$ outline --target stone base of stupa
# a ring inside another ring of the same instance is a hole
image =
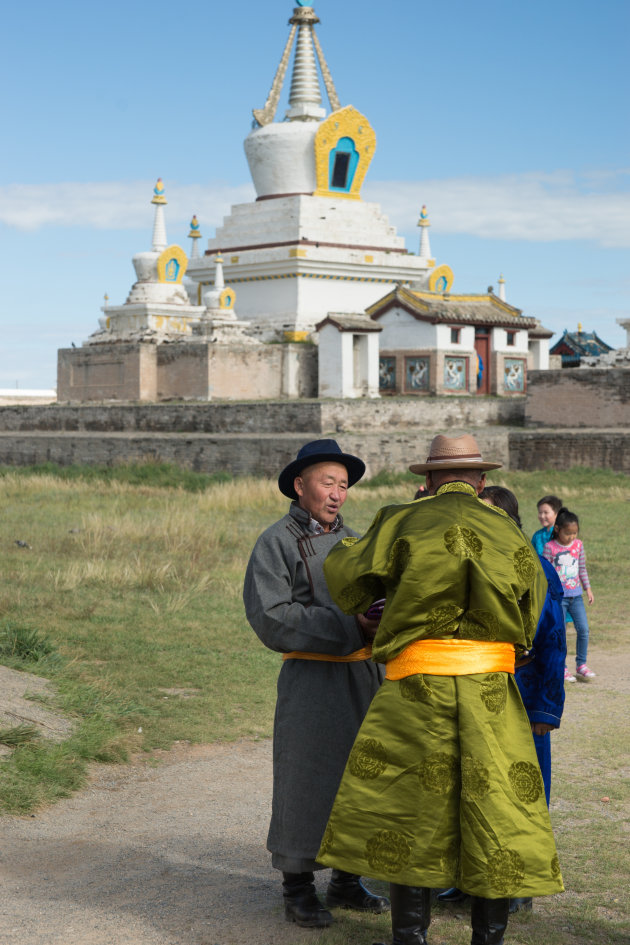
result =
[[[216,334],[160,343],[149,339],[85,345],[81,348],[67,348],[58,350],[58,402],[80,403],[100,401],[153,402],[188,399],[201,401],[294,398],[317,397],[317,349],[315,345],[295,343],[268,345],[258,344],[232,328],[216,329],[224,336],[231,331],[232,343],[220,342]]]

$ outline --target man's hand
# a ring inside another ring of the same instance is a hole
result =
[[[380,620],[371,620],[362,614],[357,614],[356,618],[359,624],[366,643],[371,643],[374,639],[379,626]]]
[[[531,725],[532,733],[539,736],[544,735],[553,730],[555,726],[545,723],[536,722]]]

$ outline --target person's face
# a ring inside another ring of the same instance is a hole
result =
[[[560,544],[566,546],[570,545],[578,536],[578,525],[575,523],[567,523],[558,530],[557,539]]]
[[[538,507],[538,520],[543,528],[548,528],[554,524],[557,514],[551,506],[546,503],[544,503]]]
[[[344,465],[334,462],[322,462],[306,468],[294,481],[294,487],[298,497],[298,504],[310,514],[312,518],[318,522],[328,530],[335,520],[341,507],[346,500],[348,485],[348,474]]]

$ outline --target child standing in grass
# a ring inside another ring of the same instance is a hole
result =
[[[577,515],[562,507],[558,512],[553,528],[551,539],[544,546],[543,555],[554,566],[562,584],[564,593],[562,603],[565,619],[569,613],[575,625],[577,641],[576,646],[576,677],[583,681],[589,681],[596,675],[586,664],[589,633],[589,629],[582,591],[585,591],[590,605],[594,600],[586,567],[584,547],[582,541],[578,538],[579,522]],[[575,682],[575,677],[566,670],[565,679]]]
[[[545,544],[551,539],[553,528],[557,515],[563,504],[560,498],[554,495],[546,495],[537,502],[538,519],[542,527],[533,534],[532,539],[532,543],[538,555],[542,555]]]

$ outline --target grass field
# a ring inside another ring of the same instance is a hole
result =
[[[168,747],[175,741],[206,742],[270,736],[279,657],[263,648],[245,622],[241,601],[242,574],[257,534],[286,511],[286,503],[273,483],[251,479],[217,481],[211,477],[188,476],[167,467],[137,467],[108,471],[0,470],[0,553],[3,579],[0,592],[0,662],[53,679],[56,689],[55,706],[76,720],[75,734],[61,745],[21,736],[13,753],[0,763],[0,811],[22,813],[81,787],[90,761],[124,761],[130,753]],[[551,809],[568,893],[536,904],[535,914],[515,917],[510,940],[514,945],[582,943],[628,944],[628,722],[629,718],[628,637],[630,534],[630,478],[608,472],[576,469],[568,472],[496,473],[490,481],[513,488],[519,498],[525,531],[537,529],[535,501],[544,493],[557,493],[579,516],[596,603],[588,610],[591,627],[589,662],[599,675],[592,684],[570,686],[562,729],[552,736],[555,764]],[[380,505],[412,499],[418,477],[385,475],[352,489],[343,514],[353,528],[363,531]],[[377,939],[386,934],[387,920],[345,918],[325,936],[329,945],[365,938],[367,924]],[[444,910],[437,915],[433,940],[455,944],[469,942],[468,926]]]

